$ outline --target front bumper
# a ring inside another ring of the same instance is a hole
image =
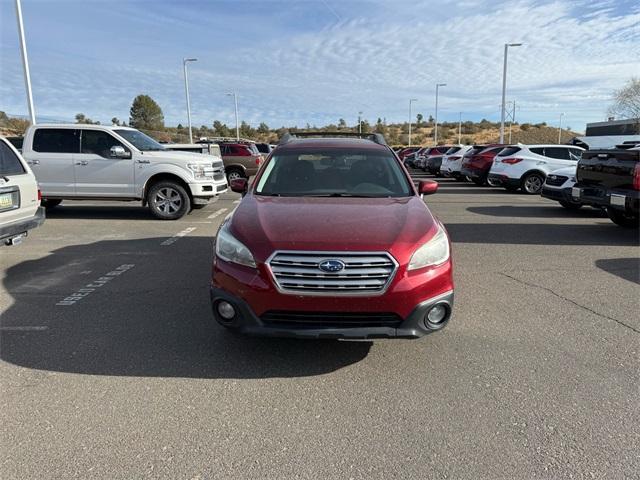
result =
[[[452,311],[453,297],[452,265],[451,261],[439,266],[409,272],[401,265],[384,293],[368,295],[320,295],[284,293],[276,288],[269,269],[265,264],[259,263],[257,269],[250,268],[220,260],[214,255],[211,284],[211,297],[214,316],[218,322],[229,328],[248,334],[272,336],[288,336],[314,338],[358,338],[399,337],[416,338],[440,329],[446,325]],[[435,302],[447,302],[448,316],[436,326],[423,323],[425,313]],[[222,300],[232,303],[237,313],[231,322],[226,322],[217,314],[216,303]],[[297,323],[283,322],[277,317],[281,314],[298,316]],[[352,316],[358,316],[359,322],[352,322]],[[380,322],[381,318],[393,320]]]
[[[515,188],[519,188],[522,181],[518,178],[511,178],[506,175],[502,174],[489,173],[487,178],[488,182],[492,186],[497,186]]]
[[[214,318],[224,326],[244,334],[260,336],[304,338],[315,339],[364,339],[387,338],[418,338],[441,329],[447,325],[452,313],[454,297],[454,292],[450,291],[424,301],[416,305],[410,314],[396,326],[361,326],[339,327],[333,322],[328,326],[324,326],[319,322],[312,324],[287,324],[287,322],[273,322],[274,315],[270,316],[268,322],[257,316],[246,301],[223,290],[212,286],[210,292],[212,309]],[[436,304],[442,304],[446,306],[448,313],[444,320],[436,325],[431,324],[425,320],[427,312]],[[216,307],[221,300],[232,304],[236,311],[235,317],[228,322],[218,314]],[[314,312],[315,316],[320,315]]]
[[[544,185],[541,192],[541,196],[548,199],[558,201],[562,201],[570,203],[576,203],[571,194],[571,187],[563,188],[551,188],[548,186]]]
[[[228,189],[226,179],[221,181],[216,181],[214,180],[188,184],[192,197],[197,198],[202,198],[204,199],[216,196],[226,192]]]
[[[36,212],[36,214],[32,217],[0,226],[0,240],[9,239],[28,232],[30,230],[41,226],[45,221],[45,211],[44,207],[39,207]]]

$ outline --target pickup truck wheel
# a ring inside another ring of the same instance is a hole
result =
[[[610,208],[607,208],[607,213],[609,217],[613,222],[622,227],[627,228],[640,228],[640,216],[636,214],[636,215],[630,213],[624,212]]]
[[[543,185],[545,180],[541,174],[533,172],[525,176],[522,182],[522,188],[525,193],[531,195],[535,195],[540,194]]]
[[[580,209],[583,205],[582,203],[576,203],[565,201],[559,201],[559,204],[566,209],[575,211]]]
[[[236,169],[232,169],[227,172],[227,180],[229,184],[232,180],[236,180],[246,178],[244,174],[241,170]]]
[[[165,220],[176,220],[187,214],[191,209],[191,203],[190,198],[185,189],[177,183],[169,181],[162,181],[152,186],[148,193],[147,200],[151,213],[157,218]]]
[[[60,199],[45,199],[41,201],[41,206],[43,206],[47,212],[51,210],[60,204],[63,201]]]

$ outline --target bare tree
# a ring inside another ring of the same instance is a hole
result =
[[[615,91],[613,98],[614,103],[611,106],[608,111],[609,115],[616,117],[629,119],[640,118],[640,78],[632,77],[623,88]]]

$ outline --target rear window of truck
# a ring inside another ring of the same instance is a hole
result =
[[[35,131],[33,139],[33,150],[37,152],[50,153],[79,153],[80,149],[80,138],[79,131],[74,129],[68,129],[42,128]]]

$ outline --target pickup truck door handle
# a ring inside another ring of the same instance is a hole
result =
[[[76,162],[76,165],[88,165],[89,162],[86,160],[81,160],[83,161]]]
[[[144,159],[143,159],[136,160],[136,163],[143,164],[149,164],[150,162],[150,160]]]
[[[40,161],[38,160],[30,160],[32,161],[28,161],[26,162],[30,165],[39,165],[40,163]]]

